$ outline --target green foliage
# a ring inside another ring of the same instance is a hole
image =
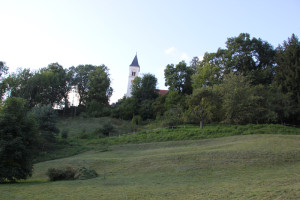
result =
[[[65,169],[49,168],[46,174],[49,177],[50,181],[67,180],[73,180],[75,176],[76,172],[76,170],[74,170],[74,169],[70,167],[66,167]]]
[[[61,138],[63,139],[67,139],[68,138],[69,130],[70,129],[63,129],[61,132]]]
[[[293,108],[290,116],[288,120],[295,123],[300,123],[300,109],[299,105],[300,101],[300,89],[299,91],[300,85],[300,42],[297,36],[293,34],[290,38],[277,48],[277,65],[275,68],[276,73],[275,80],[276,84],[283,93],[288,95],[291,97],[291,101],[293,101]]]
[[[204,87],[194,90],[192,95],[190,95],[187,101],[189,108],[184,114],[186,121],[191,122],[195,120],[199,122],[200,122],[200,128],[203,128],[203,121],[205,120],[209,122],[210,121],[214,118],[216,119],[216,113],[221,111],[220,110],[220,103],[220,99],[216,91],[211,87]]]
[[[27,112],[26,100],[19,98],[12,97],[5,100],[3,107],[0,114],[0,158],[0,182],[15,181],[21,179],[26,179],[27,177],[32,175],[33,164],[32,163],[32,150],[36,147],[38,135],[38,127],[36,122],[32,115],[28,115]]]
[[[135,98],[126,98],[125,96],[121,99],[119,99],[117,103],[112,106],[112,116],[116,118],[125,119],[123,120],[128,120],[132,119],[132,118],[137,111],[137,103]]]
[[[183,120],[182,119],[182,109],[178,108],[175,107],[170,109],[164,113],[164,125],[170,127],[168,128],[172,128],[176,127],[181,124]]]
[[[96,66],[93,71],[89,73],[87,87],[88,85],[88,101],[92,100],[96,101],[100,104],[107,105],[108,103],[109,98],[112,94],[113,89],[109,86],[111,82],[109,77],[108,68],[104,65],[100,65],[102,66]]]
[[[241,75],[236,75],[232,73],[226,75],[224,79],[224,84],[219,85],[219,89],[222,95],[223,102],[222,103],[222,107],[225,114],[224,118],[224,122],[232,124],[240,124],[251,123],[255,116],[256,102],[259,100],[259,97],[255,94],[250,86],[250,81],[245,77]]]
[[[177,91],[181,94],[191,94],[192,92],[192,84],[191,77],[194,71],[193,68],[187,66],[185,62],[181,61],[175,66],[172,64],[167,65],[165,70],[164,71],[165,81],[165,85],[168,86],[170,91]]]
[[[131,123],[134,125],[141,125],[142,121],[142,117],[138,115],[136,115],[132,118]]]
[[[150,131],[143,131],[133,134],[129,135],[125,135],[118,137],[103,138],[98,141],[101,144],[111,145],[120,144],[126,144],[130,143],[134,144],[141,143],[158,142],[169,141],[192,140],[225,137],[239,135],[264,134],[270,134],[293,135],[300,135],[300,129],[293,127],[289,127],[281,125],[271,124],[263,124],[259,125],[255,124],[241,125],[226,125],[222,124],[218,125],[213,125],[209,124],[200,129],[199,130],[199,126],[183,125],[179,126],[175,129],[164,128],[162,129]]]
[[[88,92],[89,76],[90,72],[94,71],[95,70],[95,66],[91,65],[78,65],[76,68],[74,67],[71,68],[72,73],[73,77],[73,81],[72,84],[77,86],[79,95],[79,105],[85,105],[87,101],[88,97]]]
[[[30,107],[33,107],[39,104],[47,105],[48,104],[53,105],[54,103],[59,104],[63,98],[66,100],[68,91],[70,90],[70,76],[67,75],[67,71],[60,65],[57,63],[52,63],[46,68],[41,69],[39,72],[33,73],[28,69],[20,70],[16,73],[11,74],[5,81],[7,87],[7,91],[10,91],[10,96],[15,97],[20,97],[26,99],[28,102]]]
[[[2,98],[6,91],[7,87],[6,83],[4,82],[3,81],[3,77],[1,77],[5,74],[7,74],[8,70],[8,68],[5,62],[1,61],[0,62],[0,103],[2,99]]]
[[[154,75],[150,74],[144,74],[142,78],[138,77],[135,78],[133,82],[132,89],[132,97],[136,99],[139,102],[141,102],[145,100],[150,100],[154,99],[158,96],[156,92],[157,79]]]
[[[1,61],[0,62],[0,77],[1,79],[2,75],[7,74],[8,70],[8,68],[5,62]]]
[[[110,133],[114,130],[114,126],[113,126],[111,121],[106,121],[108,122],[104,122],[101,127],[95,129],[93,132],[94,135],[99,137],[100,138],[104,136],[105,137],[109,136]],[[88,139],[86,138],[81,138],[84,139]]]
[[[237,37],[228,38],[226,45],[225,53],[223,61],[225,65],[225,73],[234,72],[248,77],[251,83],[255,85],[260,84],[270,84],[273,79],[273,68],[275,61],[275,52],[273,48],[269,43],[257,38],[250,38],[250,34],[246,33],[242,33]]]
[[[41,132],[41,135],[49,142],[54,142],[56,141],[55,136],[59,133],[59,129],[56,127],[57,119],[57,115],[55,111],[52,107],[51,105],[39,105],[35,107],[34,107],[31,112],[36,119],[39,125],[39,128]]]
[[[211,54],[206,53],[204,57],[204,60],[200,62],[201,63],[197,66],[195,74],[192,77],[193,85],[193,89],[195,89],[207,86],[213,86],[213,85],[221,83],[221,67],[218,65],[213,64],[210,60],[210,56]]]

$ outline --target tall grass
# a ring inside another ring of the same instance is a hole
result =
[[[103,138],[97,141],[93,140],[89,142],[96,143],[107,144],[111,145],[116,144],[141,143],[156,142],[169,141],[190,140],[203,139],[223,137],[230,136],[240,135],[263,134],[281,134],[300,135],[300,128],[289,127],[281,125],[273,124],[266,124],[260,125],[251,124],[247,125],[208,125],[201,129],[197,126],[192,125],[188,125],[180,126],[174,129],[164,128],[156,130],[151,131],[143,131],[133,134],[125,135],[118,137]]]

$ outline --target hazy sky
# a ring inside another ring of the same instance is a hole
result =
[[[163,71],[167,64],[175,64],[184,59],[188,64],[193,56],[201,57],[206,52],[215,52],[220,47],[224,48],[227,38],[237,36],[243,32],[247,32],[253,37],[261,38],[276,47],[294,33],[300,37],[300,0],[223,0],[104,0],[0,0],[0,23],[1,27],[0,36],[0,61],[5,61],[11,72],[19,68],[41,69],[51,63],[56,62],[67,68],[81,64],[91,64],[96,65],[105,64],[110,70],[110,74],[114,91],[111,102],[115,102],[126,93],[129,66],[137,52],[141,73],[153,73],[158,79],[158,88],[165,89]]]

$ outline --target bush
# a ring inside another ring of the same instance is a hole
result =
[[[48,173],[46,173],[50,180],[50,181],[65,180],[73,180],[75,176],[76,172],[73,168],[69,167],[64,168],[66,169],[49,168],[47,172]]]
[[[66,167],[65,169],[49,168],[47,172],[47,176],[49,177],[50,181],[67,180],[71,180],[78,179],[82,180],[94,178],[99,176],[95,170],[88,169],[84,167],[79,168],[76,170],[70,167]]]
[[[63,129],[61,132],[61,138],[65,139],[69,138],[68,137],[69,130],[67,129]]]
[[[114,127],[111,122],[107,122],[105,123],[101,126],[102,127],[97,128],[94,130],[94,134],[101,138],[103,136],[109,136],[109,133],[113,131]]]

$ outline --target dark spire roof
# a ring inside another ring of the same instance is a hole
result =
[[[136,54],[130,66],[136,66],[140,67],[138,63],[137,54]]]

